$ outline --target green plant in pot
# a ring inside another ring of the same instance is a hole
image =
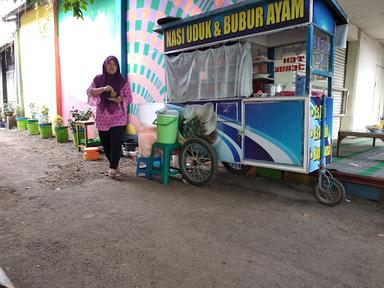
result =
[[[53,117],[53,121],[52,122],[54,129],[56,137],[57,142],[60,143],[65,143],[69,142],[68,127],[69,126],[64,125],[64,121],[62,116],[61,115],[57,115]]]
[[[17,105],[15,113],[16,113],[16,118],[17,126],[18,130],[27,130],[27,119],[29,119],[25,117],[23,107],[21,105]]]
[[[37,107],[36,103],[33,102],[29,104],[30,112],[32,120],[33,119],[37,119],[38,115],[38,105]]]
[[[16,108],[15,113],[17,117],[25,117],[25,115],[23,107],[21,105],[17,105]]]
[[[82,110],[71,108],[73,109],[69,111],[69,116],[68,123],[71,128],[73,142],[76,147],[78,147],[78,140],[76,136],[76,127],[75,123],[79,121],[85,121],[89,120],[93,117],[93,113],[91,109],[89,108],[86,110]],[[84,137],[84,132],[81,128],[79,131],[79,136],[80,140],[85,138]]]
[[[11,103],[4,103],[4,115],[7,116],[14,116],[15,110],[14,105]]]
[[[27,120],[27,125],[28,135],[35,135],[39,134],[39,130],[37,117],[38,113],[38,108],[36,104],[32,102],[32,103],[29,104],[30,113],[32,118]]]
[[[49,109],[47,106],[43,105],[40,109],[39,129],[40,133],[42,139],[46,139],[51,138],[53,137],[52,132],[52,124],[49,120]]]

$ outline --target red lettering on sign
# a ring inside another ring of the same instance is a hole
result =
[[[284,66],[275,67],[274,70],[275,73],[288,72],[297,71],[301,71],[305,70],[305,65],[301,63],[299,64]]]
[[[305,58],[305,56],[299,56],[297,57],[298,61],[299,62],[304,62]]]

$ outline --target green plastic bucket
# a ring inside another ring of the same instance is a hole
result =
[[[42,139],[46,139],[51,138],[53,137],[52,130],[52,124],[50,123],[44,124],[46,123],[41,123],[40,125],[39,123],[39,128],[40,134]]]
[[[79,144],[76,136],[76,128],[71,128],[72,133],[72,137],[73,143],[75,147],[78,147]],[[85,139],[84,133],[84,129],[80,128],[79,131],[79,136],[80,140],[83,139]]]
[[[16,117],[17,126],[18,130],[27,130],[27,119],[29,118],[21,117]]]
[[[67,143],[69,142],[68,127],[64,126],[66,127],[55,127],[55,129],[56,139],[58,143]]]
[[[38,120],[36,119],[28,119],[27,122],[28,135],[38,135],[39,133]]]
[[[176,143],[178,128],[179,113],[176,111],[164,109],[158,111],[156,111],[157,117],[157,119],[152,123],[157,126],[157,141],[158,143],[167,144],[172,144]]]

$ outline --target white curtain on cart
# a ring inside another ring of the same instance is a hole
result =
[[[204,51],[195,51],[182,53],[176,56],[166,56],[165,60],[166,66],[166,78],[168,99],[172,102],[183,102],[207,99],[219,99],[237,97],[249,97],[253,93],[252,84],[252,76],[253,71],[251,49],[250,43],[235,43],[237,44],[223,46],[216,48],[211,48]]]

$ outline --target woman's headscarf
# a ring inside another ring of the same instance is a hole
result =
[[[105,60],[103,64],[102,70],[102,74],[98,75],[94,78],[94,82],[97,88],[103,87],[108,85],[112,86],[115,92],[119,93],[123,86],[127,82],[125,78],[121,76],[119,63],[117,58],[114,56],[108,56]],[[111,97],[111,92],[105,92],[100,95],[101,99],[99,106],[101,110],[107,109],[110,114],[114,113],[118,108],[118,104],[112,101],[110,101],[106,98]],[[107,73],[107,64],[111,59],[117,64],[117,70],[115,74],[111,75]]]

